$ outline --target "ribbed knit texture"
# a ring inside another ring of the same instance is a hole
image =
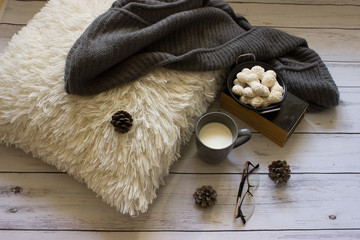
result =
[[[316,111],[338,105],[339,95],[337,88],[326,67],[317,53],[308,48],[305,39],[299,38],[278,30],[264,27],[252,27],[244,17],[236,15],[228,4],[220,0],[139,0],[135,1],[125,0],[117,0],[108,11],[97,18],[93,22],[76,42],[68,54],[65,70],[65,91],[70,94],[87,95],[96,94],[136,79],[156,68],[162,66],[180,70],[201,71],[217,70],[229,67],[233,64],[237,56],[244,53],[254,53],[258,61],[268,62],[281,72],[287,82],[289,91],[308,102],[311,110]]]

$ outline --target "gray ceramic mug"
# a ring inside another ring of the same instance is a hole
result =
[[[198,121],[196,125],[196,144],[198,153],[205,162],[213,164],[218,163],[225,159],[232,149],[236,148],[250,140],[251,136],[251,131],[248,129],[243,129],[239,130],[235,122],[231,117],[226,114],[219,112],[209,112],[211,113],[204,114]],[[225,130],[223,136],[214,135],[213,133],[218,134],[218,132],[222,134],[222,130]],[[212,143],[206,140],[212,133]],[[210,134],[206,134],[206,131],[213,131],[208,133]],[[218,141],[217,139],[222,139]],[[215,128],[220,127],[217,129]]]

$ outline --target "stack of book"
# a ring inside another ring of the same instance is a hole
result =
[[[244,122],[258,131],[278,145],[283,147],[286,142],[292,134],[300,122],[304,115],[309,104],[289,92],[286,93],[286,97],[281,104],[279,111],[265,114],[260,114],[243,106],[234,100],[230,95],[227,89],[221,93],[221,107]]]

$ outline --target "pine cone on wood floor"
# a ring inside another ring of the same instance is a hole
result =
[[[111,124],[115,127],[115,131],[122,133],[124,133],[128,132],[132,125],[133,119],[131,115],[127,112],[123,110],[120,110],[113,115],[111,120]]]
[[[269,177],[277,184],[282,182],[287,183],[287,182],[291,175],[291,172],[290,167],[284,159],[284,161],[278,160],[277,161],[273,161],[268,167],[269,171]]]
[[[213,187],[208,185],[205,185],[200,188],[197,188],[195,194],[194,192],[193,196],[195,199],[195,203],[205,208],[209,206],[211,206],[215,204],[217,200],[216,201],[217,194]]]

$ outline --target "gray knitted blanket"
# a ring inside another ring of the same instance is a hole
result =
[[[238,55],[246,53],[253,53],[258,61],[266,62],[275,67],[283,76],[288,86],[288,90],[309,103],[312,111],[320,110],[338,105],[339,95],[337,87],[323,62],[317,53],[308,47],[306,40],[275,29],[263,27],[252,27],[244,17],[236,15],[228,4],[220,0],[117,0],[108,11],[97,18],[74,44],[68,54],[65,69],[65,91],[70,94],[87,95],[96,94],[136,79],[158,67],[166,67],[179,70],[204,71],[224,69],[232,65]]]

